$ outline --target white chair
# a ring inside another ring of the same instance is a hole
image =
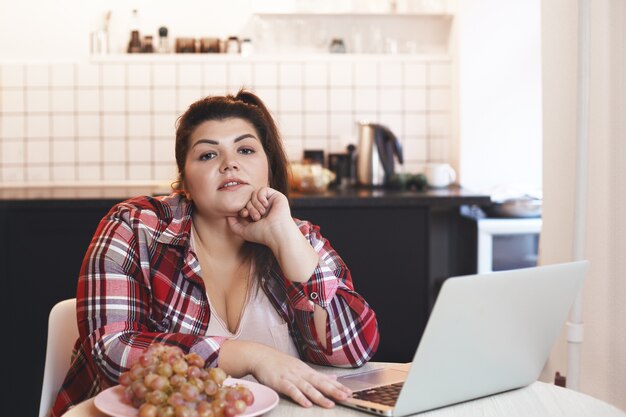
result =
[[[53,306],[49,314],[47,342],[45,364],[41,398],[40,402],[39,417],[44,417],[56,398],[58,392],[69,369],[72,351],[79,334],[76,322],[76,298],[62,301]]]

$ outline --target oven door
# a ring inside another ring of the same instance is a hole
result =
[[[488,218],[477,220],[478,228],[478,249],[477,272],[482,273],[536,266],[537,264],[539,239],[542,225],[541,218]]]

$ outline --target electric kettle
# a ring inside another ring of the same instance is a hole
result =
[[[388,184],[395,171],[394,154],[400,164],[403,164],[403,155],[401,145],[399,141],[389,128],[380,124],[365,122],[358,122],[357,171],[357,180],[360,185],[371,186],[383,186]]]

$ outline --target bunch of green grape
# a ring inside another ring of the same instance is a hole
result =
[[[147,348],[131,368],[119,376],[119,383],[125,387],[124,394],[125,400],[137,408],[139,417],[233,417],[243,413],[254,401],[254,396],[248,388],[242,385],[223,386],[223,382],[227,377],[226,373],[220,368],[205,369],[205,360],[196,353],[185,354],[179,347],[156,343]]]

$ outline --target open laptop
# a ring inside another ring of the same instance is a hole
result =
[[[340,404],[372,413],[389,416],[403,416],[453,404],[525,386],[537,380],[581,286],[588,267],[588,260],[568,263],[451,278],[445,281],[435,303],[412,363],[408,365],[356,373],[340,377],[339,381],[353,390],[353,396]]]

